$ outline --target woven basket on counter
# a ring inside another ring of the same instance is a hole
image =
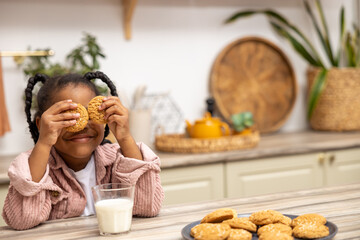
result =
[[[315,130],[330,131],[345,131],[360,130],[360,68],[331,68],[327,74],[327,82],[325,87],[314,110],[310,123],[311,127]],[[315,77],[320,71],[318,68],[310,68],[307,73],[308,83],[308,93]]]
[[[234,150],[243,149],[247,149],[255,147],[258,143],[260,139],[260,135],[258,131],[245,135],[236,135],[226,136],[218,138],[211,138],[203,139],[191,138],[187,137],[183,134],[168,134],[160,135],[156,136],[155,141],[155,146],[157,150],[166,152],[183,153],[197,153],[216,152]]]

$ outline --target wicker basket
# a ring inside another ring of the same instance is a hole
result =
[[[228,136],[217,138],[199,139],[195,138],[189,138],[182,134],[178,134],[162,135],[156,136],[155,141],[155,146],[157,150],[166,152],[185,153],[199,153],[214,152],[244,149],[252,148],[256,146],[260,140],[260,136],[258,131],[251,134],[245,135],[236,135]]]
[[[310,125],[314,130],[331,131],[345,131],[360,130],[360,68],[331,68],[327,75],[327,82],[325,88],[320,97],[317,105],[310,120]],[[308,94],[316,75],[321,71],[317,68],[310,68],[307,73],[308,81]]]

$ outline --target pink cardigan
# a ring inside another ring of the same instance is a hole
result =
[[[5,202],[2,215],[6,223],[14,229],[22,230],[31,228],[45,221],[55,219],[75,217],[80,216],[83,212],[85,208],[86,202],[85,194],[80,185],[70,172],[66,164],[53,147],[51,152],[45,174],[39,183],[33,182],[29,169],[28,160],[32,150],[21,154],[11,163],[8,173],[10,180],[10,187]],[[138,216],[149,217],[156,216],[159,212],[164,195],[159,176],[160,168],[160,159],[144,144],[140,143],[138,144],[144,159],[144,161],[125,157],[122,154],[118,144],[107,144],[97,147],[94,153],[96,170],[96,180],[97,184],[121,182],[136,184],[133,214]]]

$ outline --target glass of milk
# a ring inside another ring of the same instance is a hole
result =
[[[134,193],[135,185],[131,185],[123,183],[109,183],[107,184],[98,185],[92,188],[92,192],[94,197],[95,207],[96,214],[100,231],[100,235],[111,235],[129,232],[131,227],[132,217],[132,212],[134,200]]]

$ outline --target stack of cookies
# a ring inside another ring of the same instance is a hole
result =
[[[251,240],[253,235],[255,232],[260,240],[290,240],[294,239],[293,236],[298,238],[311,239],[324,237],[329,235],[329,230],[326,225],[326,218],[318,214],[307,214],[301,215],[294,219],[293,220],[277,211],[271,210],[264,210],[253,213],[248,217],[238,217],[236,210],[229,208],[222,208],[208,214],[202,219],[200,223],[192,228],[190,234],[196,240]]]

